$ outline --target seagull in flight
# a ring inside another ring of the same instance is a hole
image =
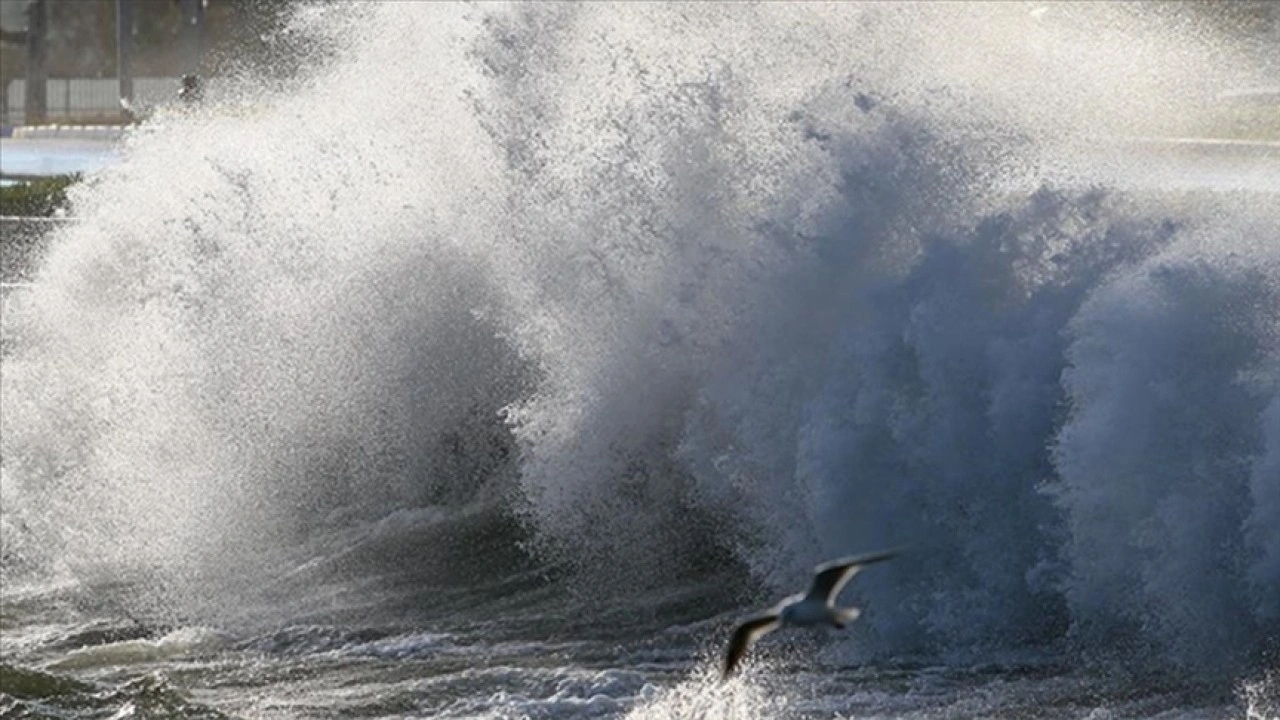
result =
[[[724,658],[722,680],[730,677],[749,648],[760,637],[783,626],[815,626],[828,625],[841,629],[858,618],[861,613],[860,609],[854,607],[840,608],[835,606],[835,599],[847,582],[865,566],[889,559],[900,553],[895,549],[841,558],[816,566],[812,583],[807,593],[789,596],[764,613],[742,622],[734,631]]]

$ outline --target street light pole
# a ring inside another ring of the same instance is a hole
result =
[[[204,0],[181,0],[182,28],[181,32],[182,52],[182,74],[198,74],[203,49],[204,39],[205,13]]]
[[[28,15],[25,96],[25,124],[41,124],[47,121],[47,36],[48,14],[45,0],[31,0],[27,8]]]
[[[134,93],[131,60],[133,36],[133,0],[116,0],[117,38],[117,69],[119,98],[122,106],[127,110],[131,107]]]

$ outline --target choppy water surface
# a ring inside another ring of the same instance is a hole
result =
[[[201,110],[162,110],[129,137],[119,159],[73,192],[74,224],[58,230],[30,286],[4,293],[0,470],[0,713],[6,717],[887,718],[1266,718],[1280,710],[1280,176],[1267,146],[1210,155],[1126,140],[1178,132],[1214,94],[1263,72],[1225,41],[1174,12],[1113,5],[465,5],[357,3],[304,6],[279,40],[311,69],[288,83],[230,78]],[[844,595],[867,612],[846,634],[770,636],[755,649],[741,678],[716,683],[718,655],[734,620],[801,584],[819,559],[893,545],[910,552],[862,574]]]

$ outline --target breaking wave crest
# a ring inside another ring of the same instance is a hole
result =
[[[157,573],[169,604],[234,606],[248,587],[281,572],[283,547],[321,553],[380,536],[390,564],[445,552],[435,527],[486,518],[483,535],[548,563],[605,568],[613,588],[660,585],[727,568],[777,589],[797,583],[820,557],[905,543],[912,552],[858,585],[868,608],[858,652],[945,652],[1066,641],[1086,647],[1152,647],[1176,663],[1220,667],[1251,661],[1275,646],[1280,616],[1280,220],[1271,195],[1124,187],[1084,168],[1102,136],[1160,130],[1150,106],[1185,108],[1218,45],[1153,25],[1117,35],[1116,9],[1096,6],[1031,13],[1027,7],[715,6],[461,8],[389,3],[305,7],[289,31],[322,36],[333,56],[283,94],[228,81],[206,111],[162,113],[130,139],[125,160],[77,190],[74,226],[59,234],[33,289],[4,300],[3,521],[7,573],[35,565],[89,575],[124,565]],[[1079,67],[1103,70],[1114,97],[1079,79]],[[997,55],[975,66],[974,46]]]

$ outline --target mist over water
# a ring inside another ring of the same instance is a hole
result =
[[[802,583],[812,563],[833,555],[907,543],[910,553],[861,580],[851,595],[870,610],[837,653],[853,657],[966,654],[1060,642],[1089,653],[1142,652],[1177,665],[1227,670],[1273,661],[1280,629],[1280,217],[1274,193],[1126,187],[1093,165],[1102,139],[1162,133],[1200,111],[1205,94],[1251,71],[1221,40],[1127,6],[813,4],[455,7],[420,2],[305,6],[289,30],[325,48],[314,69],[284,91],[230,79],[199,112],[165,111],[130,137],[124,160],[76,190],[73,225],[58,235],[32,290],[5,299],[1,506],[7,574],[67,572],[84,581],[132,569],[154,578],[149,604],[182,617],[236,617],[246,596],[338,541],[381,536],[387,562],[446,566],[456,557],[423,528],[509,517],[477,531],[544,565],[605,572],[606,583],[565,581],[581,592],[678,587],[714,571],[747,578],[763,595]]]

